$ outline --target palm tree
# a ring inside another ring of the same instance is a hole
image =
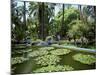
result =
[[[29,15],[31,15],[35,18],[33,19],[38,19],[39,25],[38,27],[37,25],[38,29],[37,27],[38,32],[38,36],[39,38],[44,40],[45,38],[48,34],[48,25],[50,21],[52,13],[52,12],[49,6],[47,5],[49,4],[43,3],[35,3],[31,2],[29,7],[30,13]]]

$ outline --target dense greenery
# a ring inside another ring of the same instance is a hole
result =
[[[80,62],[84,64],[86,64],[90,65],[96,62],[96,57],[92,55],[87,55],[81,54],[77,54],[73,56],[73,59]]]
[[[12,41],[21,41],[29,37],[34,41],[37,41],[35,40],[39,39],[47,41],[48,38],[50,38],[54,40],[53,38],[57,36],[55,35],[59,33],[60,37],[61,35],[61,40],[65,39],[70,41],[74,39],[75,41],[73,42],[77,42],[76,39],[83,42],[80,43],[82,47],[95,46],[95,36],[96,20],[96,16],[95,11],[96,13],[95,6],[84,6],[78,5],[72,6],[74,5],[61,4],[43,3],[27,2],[23,2],[24,4],[20,6],[18,6],[16,1],[12,1],[12,16],[11,14],[12,22]],[[83,40],[82,37],[86,39],[88,41],[84,43],[85,42],[81,40]],[[58,8],[59,9],[57,13],[56,8]],[[85,46],[83,45],[88,44]],[[27,14],[27,19],[26,17]],[[62,5],[62,9],[61,7]],[[54,37],[51,37],[52,36]]]
[[[67,65],[61,66],[63,65],[56,65],[58,66],[54,65],[48,65],[50,66],[40,68],[32,72],[38,73],[41,72],[52,72],[65,71],[71,71],[75,69],[73,68],[72,67],[68,65],[66,66]]]
[[[65,71],[74,70],[73,64],[69,66],[69,64],[61,63],[64,57],[63,56],[74,54],[74,53],[75,52],[68,49],[59,48],[62,47],[58,45],[73,47],[73,48],[80,47],[90,48],[94,49],[96,46],[96,37],[95,39],[96,31],[96,6],[80,5],[64,4],[37,2],[30,2],[26,1],[12,0],[11,3],[11,38],[12,54],[11,63],[15,68],[12,69],[12,71],[16,70],[17,67],[14,64],[20,65],[20,63],[24,63],[24,61],[31,60],[35,62],[33,64],[40,66],[39,68],[35,68],[33,71],[33,73],[42,72],[50,72]],[[80,54],[76,54],[73,56],[71,56],[75,62],[76,62],[90,66],[96,62],[96,59],[95,55],[86,55],[82,53],[83,54],[78,53]],[[33,65],[31,69],[34,67]],[[29,68],[28,66],[28,70],[30,70]],[[29,64],[28,64],[26,65],[31,65]]]

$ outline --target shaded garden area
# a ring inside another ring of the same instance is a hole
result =
[[[96,49],[96,23],[96,6],[82,5],[65,4],[40,2],[24,1],[12,0],[11,3],[11,42],[12,46],[11,55],[11,65],[12,73],[17,73],[15,74],[24,73],[31,73],[50,72],[55,72],[79,70],[95,69],[96,59],[96,53],[95,55]]]

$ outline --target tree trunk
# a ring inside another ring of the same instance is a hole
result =
[[[81,9],[81,5],[79,5],[79,9],[80,15],[80,20],[82,20],[82,16]]]
[[[40,4],[42,3],[39,3],[39,16],[38,14],[39,20],[39,36],[38,34],[39,38],[40,39],[44,40],[44,11],[45,13],[44,8],[44,3]]]
[[[26,2],[24,0],[24,11],[23,13],[24,17],[23,15],[24,22],[25,27],[26,25]]]
[[[85,24],[86,22],[83,16],[82,7],[83,6],[79,5],[80,17],[79,21],[80,20],[82,20]]]
[[[64,36],[65,31],[64,30],[64,13],[65,5],[63,3],[62,7],[63,11],[62,23],[61,30],[61,38],[65,37]]]

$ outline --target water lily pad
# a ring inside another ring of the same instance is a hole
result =
[[[24,50],[18,50],[14,51],[15,55],[17,53],[18,54],[27,53],[32,51],[32,49],[26,49]]]
[[[70,53],[71,51],[67,49],[57,49],[50,52],[50,53],[54,55],[62,55]]]
[[[79,53],[79,54],[74,55],[73,58],[75,60],[81,62],[81,63],[90,65],[96,62],[96,57],[92,55],[87,55]]]
[[[28,58],[20,57],[16,57],[11,59],[11,64],[13,65],[19,63],[23,63],[25,61],[30,60]]]
[[[62,59],[58,56],[54,55],[44,55],[46,56],[42,56],[35,59],[37,63],[38,64],[42,65],[42,66],[55,64],[61,60]]]
[[[41,48],[38,49],[42,50],[53,50],[55,48],[53,47],[45,47]]]
[[[65,71],[70,71],[75,69],[73,68],[72,67],[68,65],[66,66],[67,65],[61,66],[63,65],[56,65],[58,66],[54,65],[48,65],[50,66],[43,67],[38,69],[32,72],[38,73],[39,72],[52,72]]]
[[[48,54],[48,51],[46,50],[38,50],[36,51],[30,52],[28,55],[28,57],[33,57],[40,56]]]

